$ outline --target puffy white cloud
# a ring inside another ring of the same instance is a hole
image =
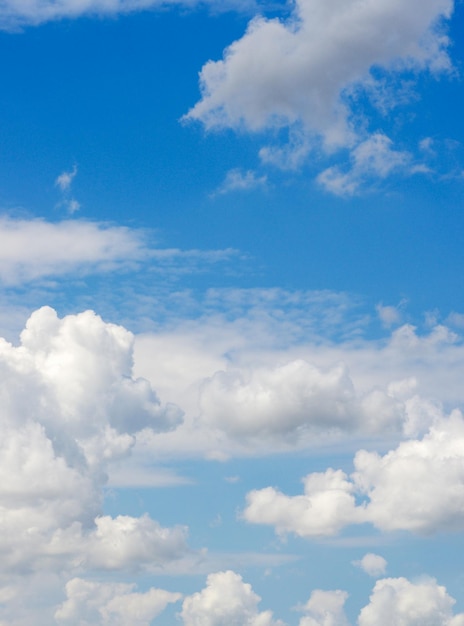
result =
[[[325,473],[313,473],[304,478],[304,495],[288,496],[271,487],[250,492],[247,496],[247,505],[244,511],[244,518],[250,522],[272,525],[279,534],[290,532],[307,537],[334,535],[347,525],[369,522],[382,531],[406,530],[421,533],[430,533],[441,530],[462,530],[464,515],[464,418],[456,411],[448,418],[444,418],[434,425],[422,439],[402,441],[397,448],[382,456],[375,452],[359,451],[354,458],[355,471],[350,478],[341,470],[328,469]]]
[[[307,614],[299,621],[299,626],[350,626],[344,611],[344,605],[349,595],[345,592],[340,590],[330,591],[316,590],[311,593],[310,598],[302,609]]]
[[[357,395],[352,381],[344,364],[338,364],[325,371],[318,368],[304,360],[300,359],[273,368],[257,367],[250,371],[221,371],[202,383],[200,394],[200,420],[209,426],[221,429],[234,438],[274,438],[295,443],[312,437],[337,435],[357,432],[372,433],[401,431],[402,423],[407,419],[405,403],[397,397],[395,385],[384,391],[375,388],[363,396]]]
[[[413,171],[408,153],[394,150],[390,138],[375,130],[370,137],[366,132],[366,119],[359,111],[359,93],[367,94],[373,103],[382,110],[401,100],[397,95],[398,87],[386,88],[390,77],[406,69],[440,71],[451,67],[446,50],[449,42],[443,30],[443,21],[451,16],[454,4],[452,0],[414,0],[405,4],[398,1],[381,0],[357,1],[297,0],[288,19],[257,17],[251,21],[245,34],[226,49],[222,60],[206,62],[200,74],[201,100],[185,115],[186,119],[202,121],[206,128],[244,128],[253,132],[284,127],[289,128],[289,144],[285,147],[266,147],[260,152],[263,161],[289,167],[298,165],[320,141],[329,152],[341,146],[355,148],[351,155],[352,167],[347,171],[334,167],[325,170],[319,177],[319,182],[332,192],[340,194],[354,193],[368,176],[383,178],[407,165]],[[394,97],[384,95],[392,89],[395,93]]]
[[[270,611],[258,612],[258,605],[261,598],[253,592],[251,585],[243,582],[242,577],[231,570],[208,575],[206,586],[202,591],[189,596],[184,600],[181,615],[185,626],[285,626],[280,620],[275,621]]]
[[[378,577],[385,574],[387,562],[382,556],[372,553],[367,553],[361,560],[352,562],[354,565],[360,568],[369,575],[374,577]]]
[[[351,140],[347,109],[341,98],[343,90],[354,83],[369,79],[369,70],[375,66],[390,69],[401,67],[418,68],[441,68],[449,65],[446,49],[447,39],[436,25],[439,18],[450,17],[454,3],[449,0],[414,1],[406,6],[400,2],[374,1],[325,2],[321,0],[297,0],[292,17],[287,20],[256,18],[250,23],[247,33],[226,50],[222,61],[206,63],[201,73],[202,99],[188,114],[188,118],[201,120],[207,127],[244,125],[253,131],[272,125],[288,125],[300,120],[308,130],[323,135],[328,144],[345,144]]]
[[[156,566],[187,554],[186,528],[164,528],[148,517],[135,518],[123,516],[115,518],[101,515],[102,489],[107,481],[107,469],[111,463],[129,454],[141,430],[158,431],[174,427],[182,415],[175,406],[162,407],[148,381],[132,377],[132,358],[133,336],[122,327],[106,323],[91,311],[59,319],[54,310],[44,307],[31,315],[17,347],[1,339],[0,344],[0,528],[2,558],[0,573],[36,570],[45,567],[51,571],[71,568],[118,569]]]
[[[342,196],[355,194],[363,183],[372,178],[384,179],[394,172],[413,173],[417,171],[411,161],[411,155],[405,152],[398,151],[393,149],[393,142],[385,135],[381,133],[376,133],[357,145],[350,154],[351,166],[348,170],[344,170],[337,166],[330,167],[319,174],[317,180],[321,185],[334,194]]]
[[[134,592],[135,585],[131,585],[120,583],[105,583],[90,581],[75,577],[66,584],[66,592],[67,598],[56,611],[54,616],[56,623],[61,625],[100,626],[126,626],[130,624],[134,626],[150,626],[152,620],[164,610],[168,604],[176,602],[183,597],[179,594],[153,588],[144,593]]]
[[[449,596],[445,588],[437,584],[435,580],[428,579],[414,583],[404,578],[390,578],[377,581],[370,599],[370,603],[361,610],[358,621],[359,626],[408,626],[462,626],[464,622],[464,614],[453,615],[451,610],[456,601]]]

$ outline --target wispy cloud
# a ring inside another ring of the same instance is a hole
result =
[[[57,222],[51,222],[40,219],[16,219],[6,216],[0,218],[0,282],[6,285],[17,286],[35,280],[74,274],[98,273],[126,269],[132,269],[145,263],[150,270],[171,274],[194,272],[218,262],[225,262],[239,255],[236,250],[183,250],[176,248],[162,248],[152,245],[147,231],[103,223],[80,220],[65,220]]]
[[[248,191],[259,188],[265,188],[267,184],[267,175],[259,176],[252,170],[244,171],[238,168],[228,171],[225,178],[225,179],[212,195],[213,197],[217,195],[222,195],[233,192],[240,191]]]
[[[58,187],[62,195],[62,199],[58,206],[66,208],[67,212],[71,215],[78,211],[80,208],[80,203],[75,198],[71,196],[71,188],[73,181],[77,174],[78,170],[76,165],[74,165],[72,170],[63,172],[55,179],[55,186]]]

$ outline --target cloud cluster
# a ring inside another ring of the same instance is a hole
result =
[[[425,626],[462,626],[464,622],[464,613],[453,615],[453,606],[456,602],[447,592],[445,587],[438,585],[434,579],[426,578],[417,582],[412,582],[405,578],[388,578],[377,581],[370,598],[370,602],[360,612],[357,622],[358,626]],[[299,626],[350,626],[344,610],[344,605],[348,597],[347,593],[343,591],[329,591],[315,590],[302,610],[307,614],[300,621]]]
[[[426,624],[430,626],[464,626],[464,614],[453,615],[452,608],[456,601],[448,595],[445,587],[438,585],[434,579],[427,579],[414,583],[404,578],[389,578],[380,580],[376,583],[368,605],[361,610],[358,621],[359,626],[390,626],[394,624],[401,626],[422,626]]]
[[[0,576],[31,573],[45,569],[52,572],[89,570],[119,570],[157,567],[187,554],[186,529],[182,527],[164,528],[147,516],[138,517],[102,515],[103,490],[110,464],[129,455],[141,431],[158,432],[175,427],[181,419],[181,411],[175,406],[162,406],[148,381],[132,376],[133,335],[122,327],[106,323],[91,311],[59,319],[54,310],[45,307],[32,314],[17,346],[0,339],[0,424],[2,435],[0,443],[0,550],[2,554]]]
[[[157,615],[161,613],[169,603],[177,602],[181,598],[181,594],[153,588],[143,593],[133,591],[135,586],[122,583],[105,583],[90,581],[79,578],[74,578],[66,584],[66,593],[67,599],[56,609],[54,617],[58,625],[103,626],[150,626]]]
[[[383,531],[405,530],[424,534],[438,531],[463,530],[464,508],[464,419],[459,411],[454,411],[449,418],[443,418],[433,426],[422,439],[413,439],[401,442],[397,448],[382,456],[375,452],[359,451],[354,458],[354,472],[350,477],[340,470],[329,469],[322,473],[312,473],[304,478],[304,495],[288,496],[273,487],[253,491],[248,494],[244,516],[249,522],[272,525],[279,534],[292,533],[305,537],[329,536],[336,534],[347,525],[369,523]]]
[[[258,605],[261,599],[252,589],[251,585],[243,582],[242,577],[232,571],[226,571],[209,575],[206,586],[202,591],[186,598],[183,603],[181,616],[183,620],[184,626],[230,626],[285,626],[280,620],[275,621],[270,611],[259,612]]]

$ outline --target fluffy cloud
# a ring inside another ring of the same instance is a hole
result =
[[[258,130],[270,125],[288,125],[300,120],[308,130],[323,135],[327,144],[345,144],[352,139],[347,119],[348,112],[340,96],[348,86],[368,78],[370,69],[375,66],[391,69],[398,66],[416,69],[428,67],[434,69],[448,67],[449,61],[446,52],[447,39],[436,25],[439,20],[450,16],[454,4],[449,0],[415,0],[406,6],[400,2],[377,1],[361,2],[356,1],[327,3],[322,0],[297,0],[293,15],[286,22],[276,19],[254,18],[246,34],[227,49],[222,61],[206,63],[201,73],[202,99],[188,114],[188,118],[201,120],[207,127],[244,125],[251,130]]]
[[[128,455],[141,431],[157,432],[175,427],[182,416],[175,406],[162,406],[148,381],[132,377],[132,335],[122,327],[105,323],[91,311],[59,319],[52,309],[44,307],[31,316],[22,334],[19,347],[0,340],[0,426],[3,434],[0,443],[0,519],[2,561],[0,574],[39,570],[45,566],[51,571],[81,568],[104,569],[132,569],[145,566],[155,567],[187,553],[185,528],[164,528],[146,516],[139,518],[101,516],[102,489],[106,483],[108,466]]]
[[[61,625],[100,626],[126,626],[130,624],[134,626],[150,626],[152,620],[164,610],[169,603],[176,602],[181,598],[181,594],[153,588],[144,593],[134,592],[134,585],[119,583],[103,583],[74,578],[67,583],[66,588],[67,599],[57,609],[54,616],[57,624]]]
[[[241,371],[217,372],[213,377],[202,384],[200,396],[200,419],[210,426],[221,429],[233,437],[240,438],[256,437],[268,439],[277,438],[294,442],[302,441],[306,438],[359,431],[366,433],[384,432],[401,430],[402,423],[406,418],[406,407],[395,395],[395,387],[385,391],[372,390],[363,397],[358,397],[344,364],[339,364],[325,371],[318,368],[304,360],[296,360],[273,368],[256,368],[249,372]]]
[[[251,22],[245,35],[225,49],[223,60],[207,63],[199,74],[202,98],[186,115],[186,119],[201,121],[208,128],[244,128],[251,131],[288,127],[290,140],[287,148],[264,147],[261,154],[264,161],[285,166],[296,166],[320,140],[328,151],[344,146],[353,147],[351,169],[345,172],[335,167],[322,172],[318,180],[329,190],[339,194],[354,193],[366,176],[384,176],[410,162],[410,155],[393,149],[389,138],[378,132],[366,137],[366,118],[359,119],[359,93],[367,93],[376,106],[385,110],[396,98],[384,98],[390,76],[406,69],[440,71],[451,66],[446,51],[448,40],[441,27],[443,20],[450,17],[454,4],[452,0],[415,0],[407,4],[385,0],[357,1],[296,0],[292,14],[286,20],[257,17]]]
[[[144,441],[144,453],[160,457],[197,456],[220,458],[314,448],[324,443],[344,440],[353,450],[357,439],[383,438],[382,451],[404,438],[420,437],[446,413],[463,403],[464,348],[462,338],[445,326],[438,324],[421,331],[407,323],[379,338],[363,338],[369,321],[369,311],[353,309],[355,305],[338,293],[291,293],[280,290],[213,290],[201,308],[207,313],[195,319],[179,320],[172,314],[168,328],[137,336],[135,350],[135,372],[154,382],[162,398],[180,404],[186,413],[183,424],[176,430]],[[393,313],[388,311],[388,322]]]
[[[279,534],[290,532],[306,537],[334,535],[347,525],[369,522],[382,531],[406,530],[419,533],[430,533],[441,530],[462,530],[464,515],[464,418],[456,411],[448,418],[444,418],[434,425],[422,439],[403,441],[397,448],[382,456],[374,452],[359,451],[354,458],[355,471],[350,478],[343,471],[330,469],[323,473],[313,473],[304,478],[304,495],[288,496],[271,487],[249,492],[243,517],[250,522],[273,525]]]
[[[258,605],[261,598],[255,594],[249,584],[243,582],[242,577],[232,571],[226,571],[209,575],[206,586],[203,590],[188,597],[184,601],[181,616],[183,620],[184,626],[231,626],[284,626],[283,622],[274,620],[271,611],[258,612]]]
[[[333,591],[314,590],[309,599],[302,609],[307,614],[299,621],[299,626],[350,626],[344,611],[344,604],[349,595],[345,592],[339,590]]]
[[[410,153],[393,150],[393,142],[385,135],[381,133],[376,133],[357,145],[350,154],[351,167],[345,170],[337,166],[330,167],[319,174],[317,180],[325,189],[337,195],[343,196],[355,194],[363,184],[371,178],[377,178],[384,179],[394,172],[413,173],[418,171],[412,163],[412,159]]]
[[[445,588],[437,584],[435,580],[429,579],[419,582],[413,583],[404,578],[378,580],[375,586],[368,605],[362,609],[358,621],[359,626],[408,626],[457,626],[462,626],[464,622],[464,614],[452,616],[452,608],[455,602],[447,593]]]
[[[354,565],[361,568],[365,572],[369,575],[374,577],[378,577],[384,574],[386,570],[387,562],[384,558],[379,555],[372,553],[367,553],[361,560],[352,562]]]

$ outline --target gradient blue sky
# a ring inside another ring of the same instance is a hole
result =
[[[1,533],[0,626],[90,625],[277,626],[462,626],[464,615],[464,417],[463,187],[464,175],[463,4],[449,0],[352,0],[131,2],[7,0],[0,8],[0,284],[1,373],[0,522]]]

